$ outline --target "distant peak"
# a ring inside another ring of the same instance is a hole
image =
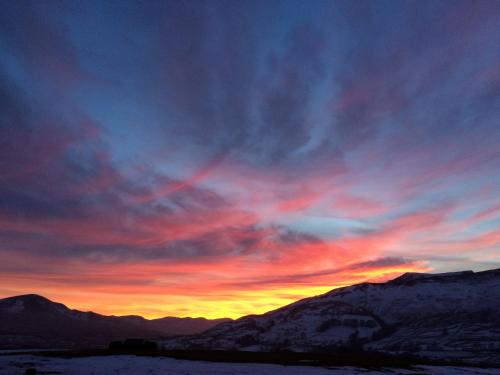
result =
[[[50,301],[49,299],[43,296],[36,294],[24,294],[26,295],[21,295],[10,297],[15,299],[32,300],[37,300]]]
[[[63,304],[52,301],[47,298],[37,294],[26,294],[5,298],[0,300],[0,303],[3,309],[7,308],[13,312],[30,311],[64,311],[69,309]]]
[[[16,301],[35,302],[52,302],[47,298],[37,294],[25,294],[23,295],[13,296],[2,299],[4,301]]]
[[[433,274],[425,273],[411,272],[407,272],[396,278],[391,281],[410,281],[426,277],[430,276]]]
[[[391,282],[399,283],[403,282],[407,282],[432,278],[433,279],[439,278],[458,277],[473,275],[475,273],[470,270],[465,271],[454,272],[440,273],[428,273],[408,272],[390,281]]]

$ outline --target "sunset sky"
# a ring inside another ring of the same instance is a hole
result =
[[[338,287],[368,280],[381,281],[409,272],[443,272],[466,269],[481,270],[500,267],[500,1],[178,1],[2,1],[0,13],[0,298],[34,292],[79,309],[117,315],[234,317],[261,312]]]

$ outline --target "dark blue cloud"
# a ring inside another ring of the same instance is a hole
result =
[[[264,1],[196,1],[88,2],[4,2],[0,14],[0,252],[20,251],[30,255],[104,263],[182,259],[211,261],[241,256],[271,261],[306,244],[323,246],[336,263],[346,262],[333,242],[341,240],[353,246],[353,256],[383,257],[374,263],[354,262],[364,267],[405,265],[404,258],[387,256],[427,235],[437,244],[436,232],[402,219],[411,238],[386,230],[394,219],[441,208],[445,202],[456,216],[438,217],[439,235],[448,240],[468,227],[470,237],[478,238],[498,224],[493,214],[473,223],[465,219],[493,204],[500,184],[496,171],[499,165],[500,69],[499,3],[491,1],[401,1],[272,2]],[[314,273],[299,271],[303,278],[314,278]],[[485,248],[494,240],[475,241]],[[307,228],[306,234],[290,228]]]

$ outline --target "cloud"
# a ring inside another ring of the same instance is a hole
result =
[[[36,284],[42,291],[74,300],[113,301],[115,312],[132,310],[126,303],[132,298],[153,314],[161,314],[173,302],[170,313],[200,310],[200,314],[238,315],[272,307],[337,286],[368,280],[384,280],[403,272],[447,268],[450,263],[479,268],[497,261],[494,255],[498,241],[497,167],[499,162],[498,56],[497,5],[483,0],[474,5],[460,1],[452,8],[442,3],[389,3],[382,7],[366,2],[310,3],[306,10],[294,5],[264,2],[164,2],[152,3],[86,4],[3,4],[0,19],[0,273],[3,294],[26,292]],[[435,257],[449,257],[453,252],[463,260],[438,261]],[[214,302],[228,310],[213,311]]]
[[[29,4],[18,3],[3,6],[0,18],[0,37],[2,41],[2,50],[7,62],[11,62],[16,65],[17,76],[25,77],[29,80],[45,81],[57,95],[62,95],[65,90],[72,86],[88,81],[96,81],[95,77],[85,70],[79,60],[76,52],[69,40],[66,27],[60,23],[52,22],[52,17],[64,15],[63,4],[51,4],[47,3]]]
[[[401,273],[401,270],[414,271],[424,271],[428,269],[426,265],[420,261],[407,260],[403,258],[389,257],[385,257],[363,262],[349,264],[342,267],[330,269],[323,269],[315,272],[291,274],[272,277],[263,277],[256,280],[244,280],[229,284],[224,284],[224,287],[241,288],[275,288],[281,286],[313,285],[319,283],[323,283],[327,285],[333,281],[336,283],[343,281],[351,282],[360,278],[364,280],[370,279],[370,271],[377,278],[384,274],[385,278],[389,275]]]

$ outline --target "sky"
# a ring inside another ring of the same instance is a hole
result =
[[[358,282],[387,280],[406,272],[439,272],[500,268],[500,1],[403,1],[93,1],[0,1],[0,297],[34,292],[79,309],[119,315],[232,317],[265,312],[296,300]]]

